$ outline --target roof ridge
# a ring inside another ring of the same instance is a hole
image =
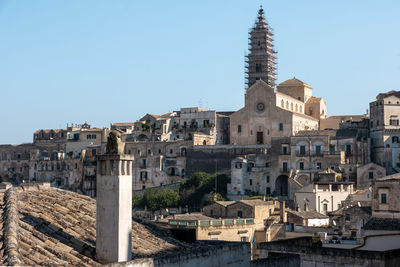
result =
[[[23,262],[20,257],[20,254],[18,250],[19,246],[18,237],[18,195],[12,186],[11,188],[7,189],[4,195],[4,212],[3,217],[4,221],[3,228],[4,235],[3,235],[5,260],[4,264],[6,265],[13,266],[17,265],[19,266],[23,264]]]

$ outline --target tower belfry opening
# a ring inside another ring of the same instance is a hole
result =
[[[245,59],[246,73],[246,89],[250,88],[256,81],[260,79],[267,83],[270,87],[275,87],[276,83],[276,56],[277,52],[274,50],[273,37],[274,36],[273,31],[265,20],[263,7],[261,6],[258,12],[258,17],[254,26],[249,30],[249,52]]]

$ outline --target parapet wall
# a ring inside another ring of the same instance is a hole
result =
[[[299,238],[289,239],[257,244],[257,247],[260,252],[260,258],[268,258],[271,252],[278,253],[283,253],[296,254],[300,255],[301,262],[301,266],[380,266],[397,266],[396,263],[400,262],[400,249],[387,251],[372,251],[352,249],[347,249],[316,246],[312,246],[312,237],[303,237]]]
[[[214,242],[208,242],[208,245],[204,244],[191,251],[178,251],[159,257],[138,259],[127,262],[123,262],[105,265],[111,267],[181,267],[183,266],[188,267],[201,267],[205,266],[210,267],[218,267],[222,266],[237,267],[250,266],[251,252],[250,247],[250,243],[240,242],[226,242],[216,241]]]

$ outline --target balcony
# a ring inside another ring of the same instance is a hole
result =
[[[252,218],[242,218],[238,219],[223,219],[215,220],[217,219],[209,220],[190,220],[174,219],[170,219],[168,223],[170,226],[178,228],[195,228],[199,226],[202,227],[219,227],[228,226],[233,227],[236,225],[253,225],[254,223],[254,219]]]
[[[305,152],[301,151],[296,151],[296,156],[299,157],[304,157],[309,156],[309,155],[308,151],[303,151]]]
[[[289,168],[281,168],[280,171],[280,173],[285,174],[289,174],[290,170]]]

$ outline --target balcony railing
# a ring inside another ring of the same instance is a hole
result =
[[[254,219],[252,218],[244,218],[242,219],[232,219],[210,220],[181,220],[173,219],[169,220],[169,224],[170,226],[183,227],[195,227],[199,226],[202,227],[208,227],[212,226],[216,227],[223,226],[246,225],[253,225],[254,223]]]

